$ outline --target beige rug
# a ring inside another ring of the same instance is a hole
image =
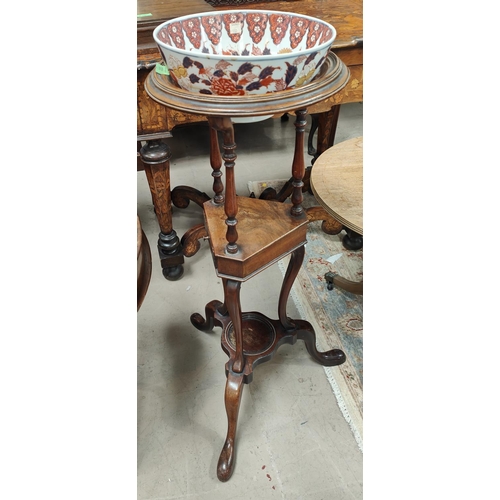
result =
[[[327,271],[335,272],[348,279],[359,281],[363,277],[362,250],[354,252],[345,249],[342,244],[343,231],[337,235],[327,235],[321,229],[321,221],[309,223],[308,232],[308,241],[303,265],[294,284],[291,295],[302,318],[310,322],[316,332],[318,349],[325,350],[340,348],[346,353],[347,361],[342,365],[335,367],[323,367],[339,406],[361,450],[363,449],[363,394],[362,390],[363,370],[362,348],[363,340],[363,297],[346,292],[337,288],[328,291],[324,277]],[[248,188],[257,198],[264,189],[272,186],[278,192],[286,181],[282,180],[249,182]],[[304,207],[319,205],[312,194],[304,193]],[[284,258],[279,264],[284,275],[289,260]]]

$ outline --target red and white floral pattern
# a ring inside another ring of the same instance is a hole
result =
[[[244,20],[244,15],[241,13],[233,13],[229,14],[224,14],[223,17],[224,26],[229,37],[235,43],[239,41],[241,37],[243,32]]]
[[[298,16],[294,16],[291,20],[290,33],[290,45],[293,50],[299,45],[307,31],[309,24],[309,20]]]
[[[246,20],[248,27],[249,34],[255,44],[259,44],[264,35],[267,24],[268,18],[267,14],[257,13],[250,13],[246,15]]]
[[[200,18],[193,17],[182,21],[182,26],[185,33],[188,38],[192,44],[195,48],[199,49],[201,45],[201,27]]]
[[[202,16],[201,20],[204,30],[208,38],[213,45],[218,45],[220,41],[222,32],[222,20],[220,15],[215,15],[213,16]]]
[[[219,95],[234,95],[259,94],[280,91],[309,83],[317,74],[335,37],[335,30],[328,24],[318,19],[292,13],[254,10],[242,11],[233,10],[202,14],[175,19],[162,24],[155,31],[154,35],[169,69],[173,81],[182,88],[191,92]]]
[[[167,32],[176,47],[181,49],[185,49],[185,39],[181,23],[179,22],[173,22],[166,27]]]
[[[271,28],[271,35],[274,42],[277,47],[280,44],[285,36],[290,22],[290,16],[285,14],[272,14],[269,16]]]

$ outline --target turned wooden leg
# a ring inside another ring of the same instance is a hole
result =
[[[227,197],[224,202],[225,212],[227,217],[226,222],[227,227],[226,236],[227,243],[226,250],[229,254],[235,254],[239,251],[236,243],[238,238],[237,225],[237,221],[236,217],[238,210],[236,195],[234,173],[234,168],[236,156],[234,152],[236,145],[234,142],[234,131],[231,123],[231,128],[223,130],[224,140],[223,148],[224,152],[223,157],[227,180],[226,193]]]
[[[308,153],[313,156],[311,163],[313,164],[321,153],[333,145],[335,138],[340,109],[340,105],[334,105],[329,112],[312,115],[312,125],[308,137]],[[282,202],[289,198],[294,189],[294,177],[291,177],[285,184],[278,194],[274,188],[268,188],[261,193],[258,199],[273,200]],[[310,183],[310,176],[312,167],[308,167],[303,174],[302,183],[302,192],[311,192]],[[317,148],[312,147],[315,131],[318,131]]]
[[[243,355],[243,342],[242,319],[240,300],[240,294],[241,282],[223,278],[224,296],[224,303],[220,308],[220,312],[227,312],[232,322],[235,338],[235,349],[228,362],[227,378],[225,392],[225,403],[228,421],[228,429],[226,439],[219,458],[217,469],[217,476],[220,481],[226,481],[231,477],[234,468],[235,448],[235,439],[237,422],[243,386],[245,361]]]
[[[219,146],[217,131],[212,127],[210,127],[210,162],[212,169],[212,175],[214,179],[213,184],[214,197],[213,199],[215,203],[219,205],[224,203],[224,197],[223,193],[224,187],[221,179],[222,175],[221,169],[222,165],[222,159]]]
[[[229,369],[227,376],[224,398],[228,422],[228,427],[226,439],[219,458],[217,468],[217,476],[220,481],[224,482],[230,479],[234,469],[235,459],[235,440],[238,416],[243,388],[243,381],[244,377],[243,373],[235,373]]]
[[[140,150],[141,160],[145,166],[145,170],[151,192],[156,215],[160,228],[158,243],[158,250],[164,277],[173,281],[181,278],[184,270],[182,265],[184,260],[181,250],[180,241],[172,226],[172,214],[170,184],[170,160],[171,154],[169,146],[160,140],[153,140],[148,142]]]
[[[305,128],[307,123],[306,118],[306,109],[296,111],[296,119],[294,123],[296,129],[294,154],[292,167],[293,185],[291,214],[294,216],[298,216],[304,214],[304,209],[302,205],[303,198],[302,189],[304,185],[303,178],[305,173],[304,152],[304,136]]]
[[[236,216],[238,212],[238,206],[236,196],[234,172],[235,161],[237,157],[235,153],[236,145],[234,141],[234,129],[230,117],[216,117],[208,116],[209,125],[216,131],[221,131],[223,135],[223,149],[222,160],[223,158],[226,174],[226,196],[224,202],[225,213],[227,218],[225,222],[227,226],[226,238],[227,242],[226,249],[227,253],[235,255],[238,251],[238,247],[236,243],[238,238],[238,233],[236,228],[237,224]]]
[[[299,271],[303,261],[306,247],[302,246],[292,252],[280,293],[278,307],[278,316],[281,324],[285,330],[293,330],[296,326],[287,316],[286,311],[287,301],[293,284]]]

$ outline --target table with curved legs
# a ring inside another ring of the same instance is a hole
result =
[[[214,179],[214,197],[203,203],[205,224],[195,228],[182,238],[194,244],[201,235],[208,237],[217,276],[222,279],[224,300],[211,300],[205,307],[205,316],[196,313],[191,316],[191,323],[200,331],[211,331],[215,326],[222,327],[221,346],[229,357],[225,367],[226,373],[225,403],[228,422],[227,434],[217,466],[217,475],[220,481],[227,481],[233,473],[235,460],[235,436],[243,385],[251,382],[255,366],[272,358],[279,347],[285,343],[292,344],[301,339],[314,360],[325,366],[334,366],[345,362],[345,354],[340,348],[320,353],[316,347],[316,335],[310,323],[304,320],[291,319],[287,316],[286,305],[293,284],[304,258],[304,246],[307,241],[308,216],[302,205],[302,191],[305,168],[304,157],[304,141],[307,107],[340,91],[349,80],[349,69],[332,53],[328,57],[318,77],[307,85],[286,91],[254,96],[209,96],[187,92],[174,86],[166,76],[151,72],[144,85],[148,93],[157,102],[181,111],[189,110],[206,116],[211,129],[210,162]],[[255,117],[294,111],[296,133],[294,154],[292,166],[293,190],[290,203],[236,196],[235,183],[236,145],[232,117]],[[290,260],[282,285],[278,302],[277,319],[271,319],[256,311],[246,312],[241,311],[240,296],[241,284],[288,255]],[[224,164],[226,185],[224,193],[221,168]],[[219,133],[223,138],[221,155],[218,141]]]

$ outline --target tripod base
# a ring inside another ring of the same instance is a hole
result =
[[[336,366],[345,362],[346,356],[342,350],[336,349],[324,352],[318,351],[316,347],[316,336],[313,328],[308,321],[287,319],[286,325],[282,324],[280,320],[273,320],[258,312],[245,312],[241,314],[241,321],[243,337],[243,356],[244,362],[242,372],[236,372],[233,365],[236,354],[236,337],[233,323],[224,304],[215,300],[206,305],[206,319],[196,313],[191,316],[191,322],[197,328],[203,331],[211,330],[215,325],[222,328],[221,342],[222,348],[230,358],[225,366],[226,374],[225,403],[228,420],[228,430],[225,442],[220,455],[217,468],[217,476],[220,481],[226,482],[233,474],[235,459],[235,439],[237,422],[243,388],[243,384],[247,384],[252,381],[254,367],[266,361],[271,360],[279,347],[284,344],[295,344],[298,339],[303,340],[309,353],[315,361],[324,366]]]

